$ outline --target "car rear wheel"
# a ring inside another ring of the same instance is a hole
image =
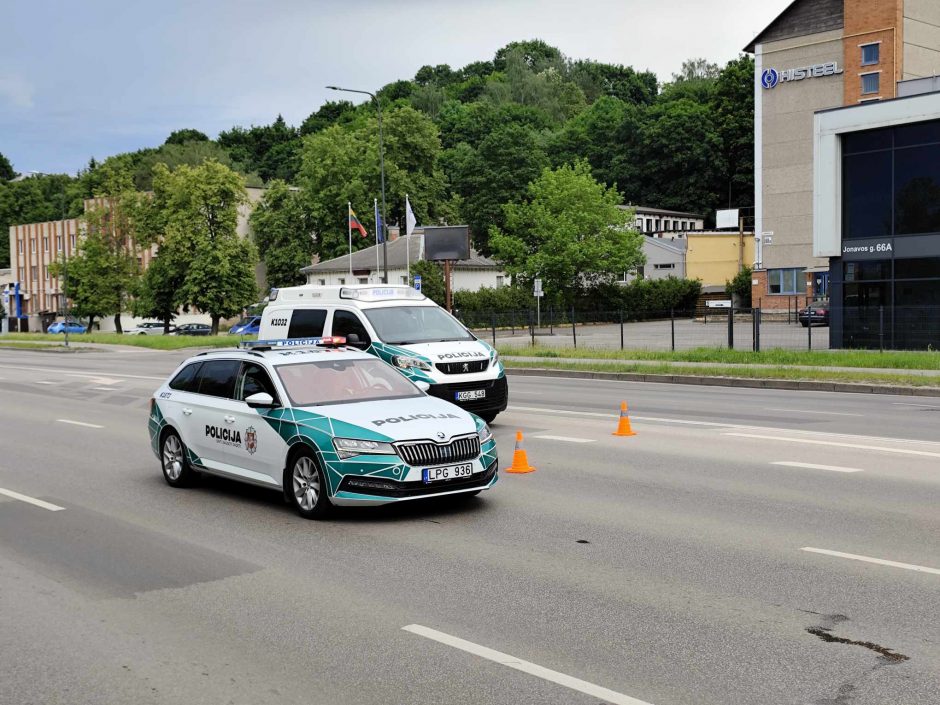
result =
[[[167,483],[174,487],[185,487],[191,484],[196,474],[186,457],[186,450],[178,434],[171,429],[164,435],[161,445],[161,461],[164,477]]]
[[[287,494],[289,500],[301,517],[308,519],[321,519],[328,515],[332,507],[328,497],[327,487],[324,476],[316,460],[309,451],[304,450],[293,456],[286,473],[289,484]]]

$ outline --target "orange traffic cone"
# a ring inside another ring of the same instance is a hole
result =
[[[619,421],[617,430],[611,435],[620,436],[632,436],[637,434],[632,430],[627,410],[627,403],[622,401],[621,405]]]
[[[508,473],[527,473],[535,471],[535,468],[530,466],[527,459],[527,455],[523,445],[523,435],[521,431],[517,431],[516,441],[513,458],[512,466],[504,470]]]

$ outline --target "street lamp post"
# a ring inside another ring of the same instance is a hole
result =
[[[374,102],[377,108],[379,135],[379,146],[381,185],[382,210],[381,217],[383,230],[382,235],[383,270],[383,283],[388,283],[387,242],[386,209],[385,182],[384,157],[384,143],[381,108],[379,100],[376,95],[368,91],[344,88],[333,86],[325,86],[331,90],[345,92],[364,94],[369,96]]]
[[[66,223],[67,207],[67,194],[63,185],[62,200],[62,246],[63,268],[62,284],[63,314],[63,321],[64,343],[65,347],[69,347],[68,301],[66,292],[67,286],[67,236],[68,236]],[[44,172],[30,171],[30,174],[42,176],[53,176]]]

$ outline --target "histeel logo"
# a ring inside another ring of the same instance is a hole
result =
[[[761,85],[766,89],[770,89],[775,87],[779,80],[779,73],[774,69],[770,68],[763,71],[761,77]]]
[[[815,78],[843,74],[843,69],[838,66],[836,61],[801,67],[778,70],[773,68],[769,68],[762,71],[760,79],[760,83],[764,89],[772,89],[780,83],[799,81],[809,78]]]

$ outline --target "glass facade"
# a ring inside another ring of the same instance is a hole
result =
[[[918,349],[940,347],[940,119],[842,135],[842,257],[831,260],[833,301],[831,341],[832,347]]]

